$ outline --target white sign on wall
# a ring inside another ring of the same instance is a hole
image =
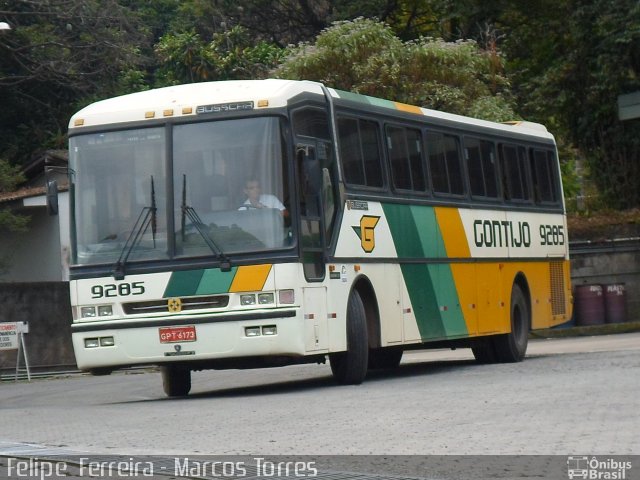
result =
[[[26,350],[25,339],[24,334],[29,333],[29,328],[28,323],[18,322],[2,322],[0,325],[0,351],[5,350],[17,350],[16,369],[16,381],[17,381],[20,368],[20,357],[23,356],[24,358],[27,376],[28,380],[31,381],[28,358]]]
[[[22,325],[24,325],[20,322],[12,322],[8,323],[0,323],[0,350],[14,350],[19,348],[19,336],[18,334]]]

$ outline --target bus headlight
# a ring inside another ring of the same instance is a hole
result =
[[[80,311],[81,313],[81,318],[92,318],[96,317],[96,308],[93,306],[88,306],[86,307],[81,307]]]
[[[269,326],[263,326],[262,329],[262,335],[267,336],[277,335],[277,328],[274,324]]]
[[[258,295],[258,303],[262,305],[271,304],[273,304],[275,300],[274,298],[274,294],[272,293],[263,293]]]
[[[245,336],[248,337],[253,337],[260,336],[261,334],[261,330],[259,326],[255,326],[257,327],[245,327]]]
[[[255,305],[256,303],[256,296],[253,294],[246,294],[240,296],[240,301],[241,305],[245,306],[250,305]]]
[[[97,307],[97,312],[99,317],[112,316],[113,314],[113,309],[111,305],[103,305]]]
[[[85,348],[95,348],[99,347],[99,339],[97,338],[85,338],[84,340],[84,344]]]

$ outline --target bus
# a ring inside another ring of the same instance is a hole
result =
[[[193,370],[259,368],[328,361],[338,384],[361,384],[369,369],[398,367],[404,350],[421,348],[470,348],[479,363],[514,362],[524,359],[530,330],[551,327],[569,320],[572,308],[566,218],[555,138],[541,125],[527,122],[495,123],[333,89],[316,82],[269,79],[186,84],[135,93],[94,103],[72,116],[69,127],[71,227],[70,290],[73,317],[72,340],[79,369],[105,375],[120,367],[158,365],[167,396],[188,395]]]

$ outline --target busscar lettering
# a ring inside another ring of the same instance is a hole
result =
[[[219,113],[247,110],[251,110],[255,107],[253,101],[249,101],[245,102],[241,102],[218,104],[206,105],[198,106],[196,109],[196,114]]]
[[[473,225],[474,233],[474,240],[476,247],[489,247],[493,248],[504,247],[523,247],[527,248],[531,246],[531,230],[528,222],[514,222],[505,220],[501,221],[497,220],[475,220]]]

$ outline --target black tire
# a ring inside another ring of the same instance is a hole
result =
[[[530,315],[527,300],[522,290],[518,285],[514,285],[512,290],[510,311],[511,327],[511,331],[507,334],[494,337],[493,342],[496,355],[498,361],[504,363],[510,363],[522,361],[526,353],[528,342],[528,338],[530,327]]]
[[[388,347],[371,350],[369,352],[368,367],[370,370],[379,369],[394,369],[399,366],[403,355],[403,349],[395,347]]]
[[[164,393],[168,396],[172,397],[187,396],[191,388],[191,371],[186,368],[171,366],[164,366],[160,368],[161,372]]]
[[[347,309],[346,329],[347,339],[347,351],[343,352],[333,353],[329,355],[330,364],[333,375],[337,382],[344,385],[354,385],[361,384],[366,376],[368,365],[368,336],[365,309],[360,295],[356,290],[352,290],[350,294]]]
[[[90,374],[93,376],[106,376],[110,375],[113,371],[112,369],[108,368],[96,368],[90,370]]]
[[[493,342],[493,338],[488,337],[485,341],[480,344],[471,347],[474,356],[477,363],[484,364],[489,364],[496,363],[498,360],[494,349]]]

